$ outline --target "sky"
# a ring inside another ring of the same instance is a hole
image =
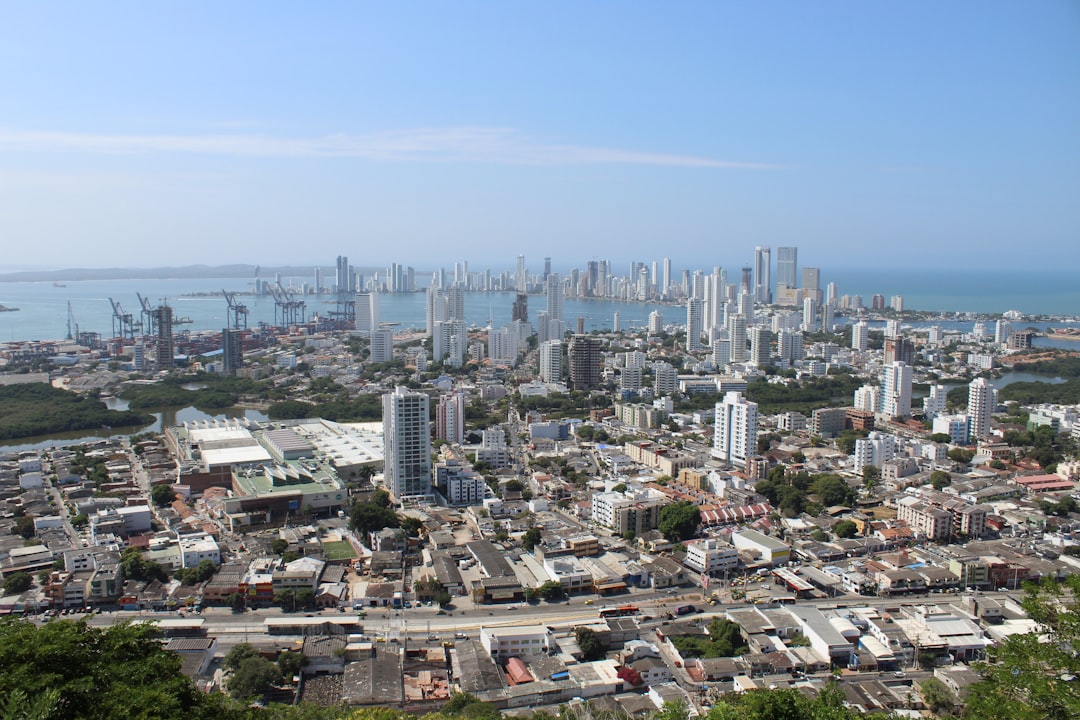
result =
[[[517,254],[575,267],[590,259],[653,261],[668,256],[678,266],[748,265],[757,247],[798,246],[800,266],[1005,268],[1080,267],[1080,3],[1074,0],[849,2],[502,2],[43,2],[0,2],[0,269],[241,263],[330,265],[343,253],[357,266],[470,264],[513,268]]]

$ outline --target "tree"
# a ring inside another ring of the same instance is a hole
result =
[[[920,693],[925,703],[934,714],[951,713],[956,704],[956,700],[946,685],[938,679],[931,677],[920,682]]]
[[[374,502],[356,503],[350,515],[349,527],[363,536],[388,527],[395,528],[400,527],[400,519],[394,512],[387,507]]]
[[[152,487],[150,493],[150,498],[153,503],[161,508],[169,505],[175,500],[176,496],[175,488],[168,484],[157,484]]]
[[[247,658],[241,661],[226,682],[230,696],[240,699],[261,699],[271,687],[282,682],[282,673],[276,664],[265,658],[258,656]]]
[[[16,594],[24,592],[32,586],[33,582],[31,575],[25,572],[16,572],[5,577],[3,585],[4,593],[8,595]]]
[[[1080,662],[1074,650],[1080,643],[1080,576],[1072,575],[1060,583],[1048,579],[1039,585],[1025,584],[1026,597],[1021,604],[1028,616],[1038,624],[1038,630],[1029,634],[1008,636],[1001,644],[988,649],[988,661],[978,666],[983,679],[972,686],[966,702],[968,716],[988,720],[1053,720],[1080,717],[1080,683],[1066,681],[1080,673]]]
[[[553,601],[561,599],[565,594],[561,585],[558,581],[550,580],[542,584],[537,591],[542,598],[547,601]]]
[[[575,629],[575,635],[578,645],[582,652],[583,658],[587,661],[591,661],[603,659],[606,655],[606,651],[602,642],[596,632],[590,628],[582,626]]]
[[[378,488],[373,494],[370,502],[375,505],[382,508],[389,508],[391,504],[391,497],[389,492],[382,488]]]
[[[25,539],[33,538],[35,531],[33,518],[29,516],[24,516],[16,519],[12,529],[12,534],[18,535]]]
[[[126,578],[137,580],[158,580],[162,582],[166,581],[168,577],[164,569],[156,563],[144,559],[139,549],[135,547],[128,547],[121,553],[120,564],[123,573]]]
[[[930,440],[935,443],[948,444],[952,442],[952,439],[950,435],[946,433],[935,433],[930,436]]]
[[[680,501],[665,506],[660,513],[659,531],[670,541],[680,541],[692,538],[695,534],[700,523],[700,511],[697,505],[688,501]]]
[[[951,484],[952,478],[948,472],[937,470],[931,473],[930,480],[934,488],[939,491]]]
[[[862,469],[862,476],[866,487],[871,488],[875,486],[880,478],[882,471],[873,465],[865,465]]]
[[[27,710],[42,711],[52,707],[53,711],[41,718],[73,720],[110,720],[114,718],[135,718],[169,720],[184,718],[208,720],[213,717],[226,717],[220,702],[201,693],[180,671],[181,660],[177,654],[165,650],[152,626],[144,624],[118,624],[103,628],[92,627],[83,622],[51,622],[40,627],[25,621],[0,622],[0,707],[8,708],[16,697],[33,699],[32,703],[20,708],[20,714],[5,717],[34,717]]]
[[[223,660],[223,665],[226,670],[235,671],[244,660],[254,657],[260,657],[260,653],[255,647],[248,643],[240,643],[231,648]]]
[[[970,463],[975,454],[975,451],[963,448],[954,448],[948,451],[947,456],[954,461],[963,464]]]
[[[285,553],[289,546],[288,541],[282,538],[275,538],[271,543],[271,551],[277,555],[281,555]]]
[[[857,533],[857,526],[855,522],[850,520],[840,520],[833,528],[833,532],[840,538],[853,538]]]
[[[302,668],[308,664],[309,659],[301,652],[286,650],[277,657],[277,664],[283,678],[288,679],[300,674]]]
[[[541,542],[542,536],[541,529],[537,526],[531,526],[524,534],[522,540],[522,546],[526,551],[530,552]]]

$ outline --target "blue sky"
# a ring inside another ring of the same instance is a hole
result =
[[[467,258],[475,266],[512,267],[517,253],[567,266],[593,258],[652,261],[669,256],[677,267],[746,264],[756,245],[798,245],[800,265],[859,267],[1036,267],[1080,265],[1080,4],[1069,0],[1025,2],[545,2],[320,2],[0,2],[0,271],[26,266],[101,266],[239,262],[325,264],[344,253],[358,266],[400,262],[426,268]]]

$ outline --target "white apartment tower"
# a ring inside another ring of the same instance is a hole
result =
[[[560,382],[563,372],[563,351],[562,342],[558,340],[549,340],[540,345],[539,360],[540,367],[539,372],[540,380],[547,383]]]
[[[703,328],[703,302],[695,296],[687,299],[687,328],[686,347],[688,352],[696,352],[702,350],[702,344],[701,340]]]
[[[729,315],[727,327],[730,346],[729,363],[735,363],[745,362],[747,359],[747,322],[745,316],[736,314],[734,315]]]
[[[663,330],[663,316],[659,310],[654,310],[649,313],[648,319],[647,330],[649,335],[659,335]]]
[[[852,326],[852,337],[851,348],[859,352],[866,352],[868,349],[869,333],[869,326],[865,321],[861,320]]]
[[[768,304],[772,302],[771,295],[771,251],[769,247],[757,246],[755,250],[754,275],[754,299],[756,303]]]
[[[674,393],[678,386],[678,375],[676,369],[669,363],[659,361],[653,364],[654,384],[654,391],[657,396],[668,395]]]
[[[936,384],[930,386],[928,396],[923,399],[923,407],[925,418],[932,422],[937,416],[945,414],[946,410],[946,402],[947,390],[944,385]]]
[[[393,328],[381,325],[372,331],[370,337],[370,362],[375,363],[380,363],[391,362],[393,359]]]
[[[429,396],[423,393],[412,392],[400,386],[392,392],[383,395],[384,471],[386,485],[395,499],[431,495],[431,446],[429,412]]]
[[[883,368],[881,387],[881,412],[886,416],[892,419],[909,416],[911,412],[912,374],[912,367],[901,361],[895,361]]]
[[[379,297],[377,292],[360,292],[355,295],[355,329],[361,337],[370,337],[372,333],[379,325]]]
[[[986,378],[979,377],[972,381],[969,385],[968,401],[969,433],[969,442],[973,443],[989,435],[991,416],[996,403],[996,390]]]
[[[746,468],[747,459],[756,454],[758,421],[758,407],[756,403],[747,400],[738,392],[727,392],[722,402],[715,405],[715,429],[712,456],[720,460],[740,468]]]

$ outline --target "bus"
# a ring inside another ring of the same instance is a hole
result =
[[[638,607],[631,605],[625,605],[616,607],[607,607],[599,609],[599,617],[603,618],[616,617],[622,617],[638,615],[640,611]]]

